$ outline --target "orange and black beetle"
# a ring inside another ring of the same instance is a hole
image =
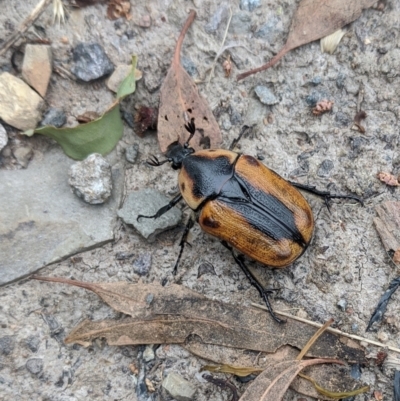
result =
[[[311,240],[314,227],[314,220],[312,210],[304,197],[294,186],[251,156],[239,154],[231,150],[213,149],[196,151],[188,145],[196,130],[193,120],[185,126],[190,134],[188,141],[182,146],[178,141],[169,145],[166,155],[167,159],[160,162],[154,155],[149,164],[156,167],[169,161],[174,169],[179,169],[179,194],[153,216],[141,216],[137,217],[158,218],[183,199],[196,215],[196,219],[204,231],[220,239],[227,248],[231,250],[235,259],[251,282],[259,291],[275,320],[280,321],[274,314],[268,300],[268,292],[262,287],[244,264],[243,257],[234,253],[232,247],[251,258],[273,268],[281,268],[293,263],[304,252]],[[180,244],[181,250],[174,271],[180,259],[189,229],[193,226],[193,221],[189,220]],[[343,197],[318,191],[313,188],[301,186],[305,189],[326,197]],[[342,196],[357,199],[352,196]]]

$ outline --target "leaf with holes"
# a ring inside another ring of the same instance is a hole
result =
[[[218,148],[222,141],[222,135],[216,120],[209,106],[204,98],[200,95],[196,86],[192,79],[184,69],[180,62],[180,53],[184,37],[194,19],[196,14],[193,10],[189,16],[181,33],[178,39],[171,66],[161,88],[160,106],[158,120],[158,140],[162,152],[166,152],[168,145],[178,140],[182,143],[186,141],[189,135],[184,126],[189,121],[194,117],[197,130],[196,134],[192,140],[190,145],[196,149],[203,148]]]

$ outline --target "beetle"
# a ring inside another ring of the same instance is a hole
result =
[[[290,265],[303,254],[311,241],[315,224],[311,208],[307,201],[294,185],[324,197],[326,202],[330,198],[350,198],[361,202],[360,198],[350,195],[332,195],[328,192],[319,191],[312,187],[289,182],[250,155],[246,155],[232,151],[239,138],[227,149],[209,149],[196,151],[188,145],[196,131],[194,119],[184,126],[190,135],[188,139],[183,145],[176,141],[168,146],[165,160],[159,161],[154,155],[148,163],[152,166],[159,166],[170,161],[172,169],[179,170],[178,182],[180,193],[152,216],[139,215],[138,218],[158,218],[183,199],[192,210],[198,223],[205,232],[221,240],[222,244],[230,250],[235,260],[250,281],[258,290],[265,302],[273,318],[278,322],[283,322],[274,313],[268,299],[269,291],[264,289],[244,263],[244,255],[272,268],[281,268]],[[175,274],[190,229],[195,222],[192,216],[186,225],[180,244],[180,252],[174,268]],[[234,248],[241,253],[236,254]]]

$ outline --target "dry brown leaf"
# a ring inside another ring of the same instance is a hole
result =
[[[168,145],[178,140],[183,144],[187,139],[189,134],[183,126],[194,117],[197,130],[196,134],[190,143],[191,147],[197,149],[207,147],[218,148],[222,141],[221,132],[214,116],[205,99],[201,97],[195,84],[192,79],[180,64],[180,53],[185,34],[194,20],[196,13],[192,10],[178,39],[171,66],[161,88],[159,116],[158,117],[158,139],[162,153],[166,152]]]
[[[224,61],[222,65],[223,69],[225,72],[225,77],[230,77],[232,70],[232,62],[229,54],[228,57],[225,61]]]
[[[376,401],[383,401],[383,395],[381,391],[375,390],[374,393],[374,397]]]
[[[127,340],[141,344],[181,343],[191,336],[190,328],[195,329],[205,337],[200,336],[203,342],[235,348],[267,352],[274,352],[283,345],[289,344],[301,350],[314,333],[316,329],[302,322],[289,319],[285,325],[277,324],[270,315],[259,309],[235,305],[207,299],[206,297],[183,286],[174,284],[167,287],[156,284],[134,284],[122,282],[112,283],[88,283],[60,278],[33,276],[33,278],[45,281],[59,282],[80,287],[94,292],[114,309],[134,318],[113,322],[93,322],[83,323],[76,328],[73,333],[79,333],[79,340],[88,341],[96,337],[110,337],[115,344]],[[336,357],[355,363],[363,363],[365,359],[363,349],[346,345],[334,334],[326,332],[317,341],[307,355],[315,357]],[[147,339],[137,338],[128,331],[132,329],[135,334],[138,326],[147,324],[157,328],[147,334]],[[171,329],[180,325],[182,329],[175,331]],[[207,334],[206,325],[212,332]],[[85,336],[84,326],[88,330]]]
[[[201,358],[220,365],[247,366],[265,370],[268,366],[285,361],[294,360],[300,351],[290,346],[283,346],[273,353],[260,352],[243,349],[237,349],[203,343],[194,339],[191,339],[182,346],[193,354]],[[343,392],[351,388],[355,388],[359,387],[361,383],[350,376],[350,373],[344,373],[343,368],[335,365],[325,365],[321,366],[312,366],[306,369],[306,374],[313,379],[323,387],[332,389],[335,392]],[[328,397],[325,397],[318,393],[312,383],[298,376],[291,384],[290,388],[306,396],[317,398],[324,400],[332,400]],[[326,355],[321,354],[316,357],[325,357]]]
[[[341,364],[340,361],[332,359],[313,359],[309,360],[296,360],[280,362],[270,366],[255,379],[254,382],[249,385],[239,401],[280,401],[290,385],[291,382],[296,378],[297,374],[306,367],[309,366],[326,363],[334,363]]]
[[[293,17],[287,41],[283,48],[266,64],[260,67],[238,75],[237,80],[240,80],[258,72],[265,70],[274,65],[287,53],[291,50],[300,46],[327,36],[358,18],[361,14],[362,10],[373,6],[377,0],[358,0],[354,1],[342,0],[302,0],[299,5]]]

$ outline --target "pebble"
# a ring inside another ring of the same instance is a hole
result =
[[[152,261],[152,257],[151,253],[146,252],[148,253],[144,253],[137,258],[133,263],[133,268],[134,272],[141,276],[144,276],[148,274],[150,270]]]
[[[4,127],[0,123],[0,152],[1,152],[3,148],[7,145],[8,141],[8,136],[6,131]]]
[[[52,54],[50,46],[27,44],[25,48],[25,52],[22,67],[22,78],[43,97],[45,97],[52,72]]]
[[[40,340],[37,336],[31,335],[25,341],[27,347],[34,353],[36,353],[37,352],[39,348]]]
[[[162,381],[162,386],[172,397],[178,401],[189,401],[193,400],[196,392],[196,388],[189,382],[176,373],[171,373]]]
[[[118,215],[126,224],[133,225],[136,230],[145,238],[150,242],[154,241],[157,234],[174,227],[181,221],[182,215],[181,210],[176,207],[174,207],[157,219],[148,219],[144,218],[137,220],[138,214],[147,215],[153,215],[162,207],[169,203],[170,199],[160,192],[154,189],[147,188],[142,190],[131,192],[127,197],[122,208],[118,211]]]
[[[279,24],[280,20],[278,17],[274,16],[273,17],[268,19],[268,21],[264,24],[256,31],[254,35],[255,37],[264,39],[270,43],[271,43],[276,40],[277,36],[281,34],[282,30],[277,28],[278,23]]]
[[[12,336],[8,335],[7,335],[0,338],[0,355],[4,355],[6,356],[12,353],[13,350],[15,346],[14,339]]]
[[[44,103],[42,98],[23,81],[7,72],[5,72],[0,75],[0,118],[10,125],[23,131],[35,128],[40,120],[41,118],[41,113]],[[17,103],[18,107],[14,107]]]
[[[259,85],[255,87],[255,92],[258,97],[263,104],[269,105],[273,105],[278,103],[279,102],[275,95],[271,92],[271,90],[264,86]]]
[[[388,334],[382,331],[378,332],[378,333],[377,337],[380,342],[385,343],[389,340],[389,338]]]
[[[125,156],[127,161],[133,164],[136,162],[138,156],[139,146],[137,143],[134,143],[134,144],[126,148],[125,152]]]
[[[134,117],[132,113],[125,110],[121,110],[121,113],[122,117],[126,123],[127,123],[130,128],[134,128],[135,126],[135,122]]]
[[[305,99],[307,104],[311,107],[315,107],[318,102],[325,99],[329,99],[331,98],[329,92],[323,89],[319,90],[312,90],[310,94]]]
[[[232,125],[238,125],[242,123],[242,118],[241,114],[237,111],[236,110],[232,110],[230,114],[230,120]]]
[[[341,73],[337,76],[336,81],[336,85],[338,89],[343,89],[345,85],[345,81],[346,77],[344,74]]]
[[[334,167],[334,165],[332,161],[328,159],[325,159],[320,165],[318,169],[317,174],[320,177],[329,177]]]
[[[358,332],[358,328],[359,328],[358,324],[354,323],[353,323],[351,327],[352,332],[356,333]]]
[[[102,204],[111,196],[112,186],[111,168],[108,162],[99,154],[90,154],[84,161],[77,162],[70,167],[69,174],[69,183],[72,188],[73,193],[86,202],[90,204]]]
[[[211,17],[209,21],[205,26],[204,28],[206,32],[207,33],[212,34],[210,33],[215,33],[218,29],[222,21],[223,21],[227,18],[229,14],[229,10],[228,6],[226,4],[222,5],[221,5]]]
[[[347,113],[345,113],[338,111],[335,115],[335,120],[337,124],[338,125],[342,127],[346,127],[350,125],[351,124],[353,120],[352,119]]]
[[[315,78],[314,76],[310,82],[312,85],[316,86],[320,84],[321,84],[322,80],[323,79],[319,76],[315,76]]]
[[[260,0],[240,0],[240,2],[239,6],[241,10],[250,11],[250,12],[259,7],[260,7]]]
[[[43,366],[43,360],[40,358],[30,358],[26,363],[26,369],[31,373],[35,375],[37,375],[42,372]]]
[[[347,306],[347,301],[344,299],[340,299],[337,304],[338,308],[342,310],[343,311],[345,311]]]
[[[41,126],[53,126],[57,128],[61,127],[66,123],[67,119],[66,115],[63,110],[51,107],[46,111],[42,120],[40,123]]]
[[[21,166],[22,168],[26,168],[28,165],[33,155],[33,152],[31,148],[26,146],[20,146],[13,151],[13,154],[17,161]]]
[[[198,271],[197,278],[199,278],[203,275],[207,274],[216,275],[214,267],[210,262],[204,262],[203,264],[202,262],[198,268]]]
[[[239,13],[233,15],[229,29],[229,33],[236,35],[248,35],[248,33],[251,29],[252,21],[250,15],[249,15],[245,13]]]
[[[117,93],[119,87],[122,82],[132,70],[132,65],[118,65],[112,74],[108,79],[106,83],[107,87],[112,91],[116,93]]]
[[[149,362],[155,359],[155,355],[154,351],[153,346],[149,345],[147,345],[143,353],[143,357],[144,361]]]
[[[74,75],[79,79],[86,82],[98,79],[110,74],[114,71],[114,66],[106,54],[102,46],[96,43],[80,43],[73,49],[73,55],[74,65],[71,70]]]
[[[193,77],[199,74],[196,66],[191,59],[186,57],[182,57],[181,62],[183,67],[189,75]]]

